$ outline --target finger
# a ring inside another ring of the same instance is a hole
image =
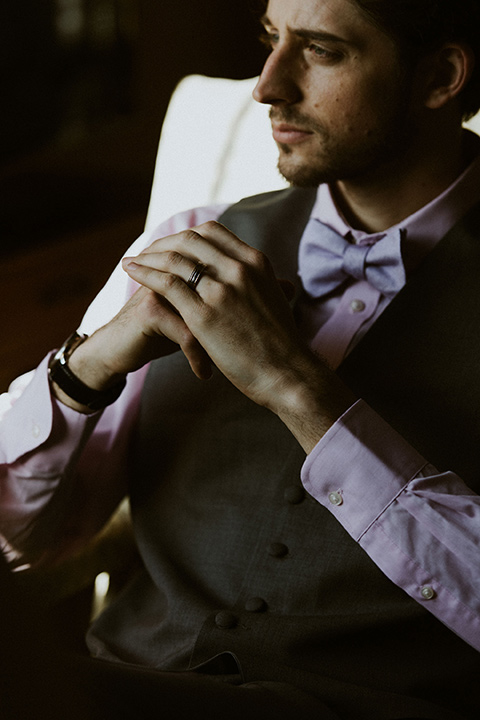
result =
[[[256,275],[262,275],[273,280],[275,276],[273,269],[268,259],[263,252],[247,244],[222,224],[210,221],[194,228],[196,234],[200,235],[199,245],[204,241],[211,247],[215,247],[218,253],[218,262],[214,256],[211,260],[205,260],[203,256],[199,256],[201,260],[213,268],[217,269],[218,280],[235,282],[240,278],[244,277],[244,269]],[[222,256],[224,260],[220,266],[215,263],[221,262]]]
[[[208,379],[211,375],[211,361],[207,353],[189,329],[183,319],[163,297],[151,294],[149,304],[150,328],[147,332],[148,335],[157,337],[161,344],[166,340],[182,350],[187,359],[192,370],[199,379]]]
[[[219,250],[237,260],[248,260],[249,254],[255,254],[257,251],[238,237],[238,236],[221,223],[214,221],[209,221],[193,228],[195,232]]]
[[[123,266],[127,273],[131,270],[135,271],[135,267],[143,267],[150,268],[159,272],[171,274],[181,278],[191,290],[195,290],[206,271],[208,267],[203,263],[194,261],[186,257],[175,251],[168,251],[166,252],[144,253],[134,258],[130,257],[125,257],[122,261]]]
[[[176,234],[155,240],[143,253],[174,250],[187,257],[209,264],[216,265],[222,257],[229,257],[234,260],[247,262],[256,257],[259,252],[244,242],[222,224],[214,221],[209,221]]]
[[[274,272],[266,256],[261,252],[244,244],[245,251],[241,260],[232,257],[219,250],[206,239],[189,230],[184,237],[171,236],[155,243],[135,258],[123,258],[123,267],[132,278],[157,292],[161,292],[153,275],[143,273],[143,280],[139,280],[140,274],[137,267],[142,267],[163,273],[169,273],[180,278],[187,284],[196,266],[200,264],[205,265],[208,270],[202,274],[200,295],[206,296],[205,290],[213,289],[217,282],[235,286],[256,278],[262,277],[271,281],[275,280]]]
[[[191,320],[197,318],[205,308],[205,304],[199,294],[187,286],[186,282],[176,274],[160,271],[148,265],[143,265],[138,262],[136,257],[135,262],[125,263],[124,268],[131,278],[150,291],[161,300],[166,300],[173,309],[172,315],[178,314],[189,328]]]
[[[184,354],[194,374],[201,380],[208,380],[212,375],[212,363],[208,355],[197,340],[191,335],[191,340],[187,345],[183,344],[180,347]]]

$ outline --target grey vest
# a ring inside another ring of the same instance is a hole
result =
[[[145,566],[122,595],[95,624],[88,643],[96,655],[171,671],[222,666],[211,660],[234,658],[245,680],[277,680],[291,683],[323,698],[345,718],[423,717],[440,719],[478,716],[480,656],[384,576],[324,507],[304,492],[298,478],[305,454],[277,417],[243,397],[219,372],[208,382],[197,381],[180,352],[153,363],[146,382],[132,462],[130,492],[137,543]],[[479,447],[475,418],[480,406],[478,371],[469,352],[471,326],[457,324],[456,313],[463,305],[449,281],[437,287],[435,272],[449,276],[451,266],[444,267],[446,250],[439,249],[429,259],[339,370],[344,378],[435,462],[450,464],[445,439],[454,438],[451,467],[476,472]],[[277,276],[296,281],[298,243],[315,197],[314,191],[287,190],[242,201],[224,214],[220,221],[271,257]],[[468,277],[472,316],[480,312],[475,281]],[[419,397],[426,414],[410,424],[409,407],[417,410]],[[459,390],[467,381],[475,386],[474,403],[470,391],[457,403]],[[455,326],[454,343],[464,341],[451,352],[450,331],[443,328],[446,319]],[[459,421],[469,436],[460,448],[455,427]],[[467,244],[480,269],[476,239],[472,237]],[[418,296],[424,312],[409,310]],[[461,372],[465,353],[470,355],[466,373]],[[454,361],[456,376],[446,387]],[[474,463],[464,455],[474,450]],[[448,237],[439,246],[453,245]]]

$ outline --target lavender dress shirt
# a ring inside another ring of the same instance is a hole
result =
[[[334,424],[306,459],[301,475],[306,490],[330,511],[387,576],[473,647],[480,650],[480,499],[454,473],[439,473],[361,399]],[[6,554],[17,568],[61,558],[79,547],[103,525],[126,491],[125,448],[135,418],[147,367],[131,374],[120,400],[103,411],[86,417],[57,402],[49,391],[46,357],[35,371],[17,379],[0,399],[0,537]],[[333,295],[303,304],[302,331],[315,350],[335,367],[368,330],[390,301],[364,281],[353,281]],[[406,234],[405,265],[414,267],[468,209],[480,200],[480,159],[476,160],[442,195],[400,224]],[[79,330],[89,334],[112,318],[137,287],[118,266],[86,313]],[[226,206],[215,206],[184,212],[167,221],[150,234],[141,236],[128,251],[129,256],[138,253],[155,239],[220,216]],[[366,235],[350,228],[338,212],[327,186],[320,186],[312,215],[343,235],[358,241]],[[48,503],[59,486],[63,488],[55,503]]]

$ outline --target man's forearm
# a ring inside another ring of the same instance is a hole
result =
[[[357,398],[353,394],[334,373],[322,363],[312,356],[305,363],[303,376],[296,376],[296,382],[279,394],[278,403],[273,409],[293,434],[308,455],[329,429],[355,402]]]

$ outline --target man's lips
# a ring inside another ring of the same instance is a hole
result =
[[[279,143],[286,144],[296,144],[302,142],[312,135],[312,132],[297,126],[284,123],[278,123],[272,122],[272,132],[274,140]]]

